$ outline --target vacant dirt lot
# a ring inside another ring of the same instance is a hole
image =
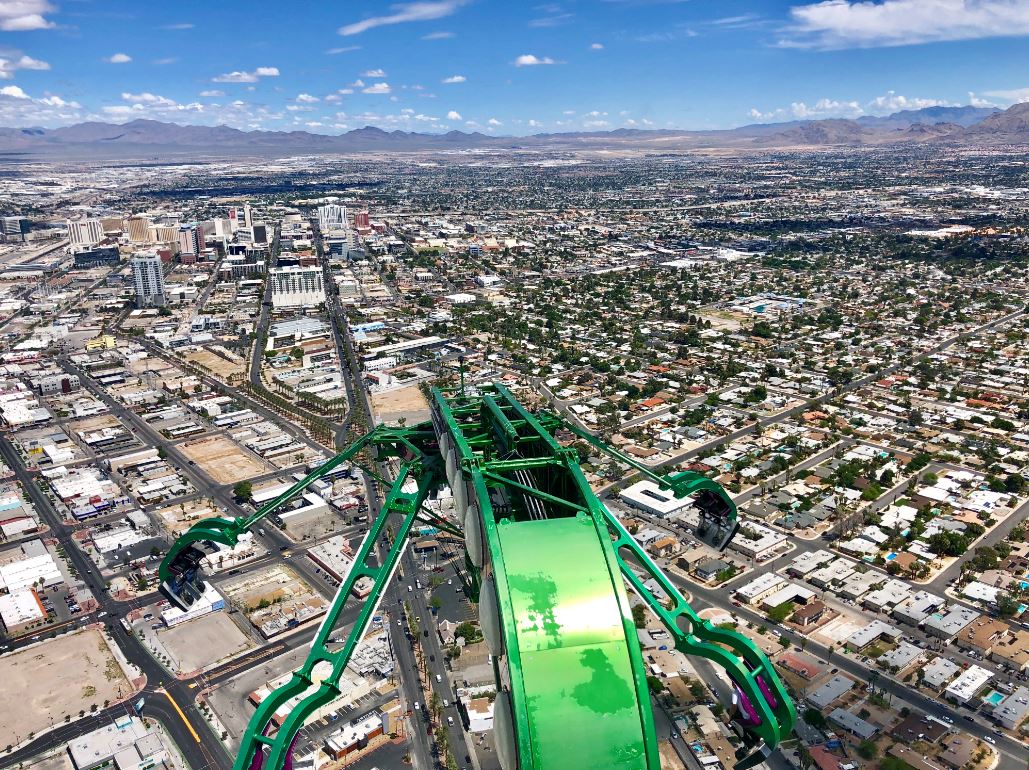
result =
[[[79,710],[89,711],[92,704],[102,707],[106,700],[116,700],[132,693],[132,686],[125,677],[100,631],[93,629],[86,629],[76,633],[63,635],[26,649],[0,657],[0,680],[8,697],[16,699],[16,707],[10,701],[0,722],[0,747],[25,741],[30,732],[37,732],[50,727],[50,717],[56,724],[63,723],[65,714],[77,719]]]
[[[177,671],[181,673],[190,672],[206,668],[224,659],[254,646],[245,634],[237,627],[225,612],[215,612],[171,628],[158,631],[157,636],[177,665]]]
[[[243,368],[242,364],[229,361],[213,352],[205,349],[198,350],[189,352],[186,356],[187,360],[203,365],[213,372],[215,376],[224,379],[233,374],[243,374]]]
[[[233,483],[259,475],[274,468],[261,460],[245,451],[229,438],[222,436],[216,436],[187,442],[176,447],[220,484]]]
[[[429,406],[424,396],[416,384],[383,393],[376,393],[371,396],[372,406],[376,419],[388,424],[395,424],[401,417],[405,417],[409,426],[429,419]]]

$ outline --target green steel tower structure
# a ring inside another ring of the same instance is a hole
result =
[[[345,462],[356,464],[390,488],[315,638],[305,664],[257,707],[244,736],[233,770],[291,770],[293,742],[308,716],[340,695],[339,679],[390,583],[415,522],[427,522],[464,537],[467,566],[478,596],[480,626],[492,657],[497,688],[494,710],[495,743],[504,770],[659,770],[660,765],[646,673],[625,587],[626,583],[660,619],[682,653],[703,657],[724,669],[734,686],[729,723],[741,739],[736,769],[755,766],[792,731],[796,714],[787,692],[766,656],[748,638],[700,619],[671,582],[589,488],[575,450],[559,444],[554,432],[566,430],[632,467],[679,497],[692,496],[696,513],[695,536],[721,551],[738,528],[735,505],[719,485],[702,475],[686,472],[662,477],[554,414],[529,412],[503,385],[496,385],[431,391],[431,420],[411,427],[377,427],[249,517],[206,519],[195,525],[174,544],[161,565],[162,592],[174,605],[187,609],[205,590],[199,562],[221,544],[231,546],[242,533]],[[331,652],[326,646],[355,582],[365,576],[374,584],[341,648]],[[452,492],[459,521],[455,529],[422,504],[447,485]],[[374,465],[389,458],[400,465],[391,484],[380,477]],[[296,702],[277,729],[271,718],[288,702]],[[387,521],[393,540],[378,558],[373,547],[387,534]],[[662,598],[647,585],[658,585]]]

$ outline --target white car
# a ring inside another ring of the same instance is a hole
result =
[[[984,739],[987,742],[993,745],[997,744],[996,743],[995,739],[993,737],[989,736],[985,736]]]
[[[453,717],[449,716],[447,718],[448,725],[451,725],[451,727],[454,723]]]
[[[441,675],[437,674],[436,676],[436,680],[439,684],[441,681]]]

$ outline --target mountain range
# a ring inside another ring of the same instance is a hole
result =
[[[933,107],[898,112],[884,117],[865,116],[854,119],[822,119],[746,125],[735,129],[700,131],[621,129],[609,131],[554,133],[515,137],[490,136],[479,132],[452,131],[442,134],[388,131],[369,126],[332,136],[301,131],[245,131],[225,126],[195,126],[141,119],[122,124],[87,122],[59,128],[0,128],[0,153],[48,157],[101,158],[173,156],[273,155],[480,149],[614,149],[655,152],[709,149],[773,149],[907,145],[931,143],[954,145],[1029,145],[1029,103],[1019,103],[1005,110],[977,107]]]

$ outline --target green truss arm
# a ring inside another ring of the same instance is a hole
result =
[[[726,670],[761,718],[760,724],[749,729],[763,740],[769,749],[773,748],[792,732],[796,719],[796,712],[788,692],[768,658],[751,640],[736,631],[720,628],[699,617],[675,586],[619,521],[605,506],[599,506],[614,539],[612,544],[621,574],[674,638],[676,648],[684,654],[701,656]],[[671,607],[666,607],[644,584],[647,578],[655,580],[670,601]],[[626,559],[624,552],[628,552],[646,575],[643,579]],[[680,628],[680,619],[685,619],[688,630]],[[770,704],[766,695],[770,693],[775,702]],[[744,763],[736,768],[750,766]]]
[[[421,425],[408,429],[401,429],[379,426],[359,439],[248,517],[236,517],[231,519],[218,517],[201,520],[176,540],[160,565],[159,576],[162,584],[173,578],[171,567],[177,557],[195,543],[210,541],[232,547],[236,545],[240,534],[250,529],[267,516],[308,488],[311,484],[327,475],[343,464],[355,458],[361,451],[370,446],[375,446],[389,454],[411,456],[420,456],[421,452],[412,440],[425,439],[426,431],[432,436],[431,425]]]
[[[629,466],[662,488],[671,490],[678,499],[706,490],[720,497],[731,511],[734,519],[736,515],[735,504],[718,483],[703,475],[690,471],[683,471],[675,474],[663,475],[656,473],[649,467],[614,447],[610,446],[593,435],[556,414],[546,413],[541,416],[541,420],[549,429],[560,428],[565,429],[587,442],[593,448],[612,457],[618,461]]]
[[[320,708],[330,703],[341,694],[339,681],[357,645],[362,638],[398,564],[422,503],[438,480],[433,470],[423,470],[420,463],[404,463],[379,514],[370,528],[354,561],[312,643],[312,650],[304,664],[287,683],[273,691],[261,704],[249,722],[233,770],[257,770],[263,767],[274,770],[283,766],[296,736],[307,719]],[[358,618],[340,650],[331,653],[325,646],[347,601],[348,596],[356,581],[366,576],[374,581],[371,593],[363,602]],[[376,567],[370,561],[376,540],[382,535],[386,522],[395,513],[402,515],[403,519],[384,562]],[[332,668],[313,690],[292,707],[272,739],[266,734],[271,731],[275,712],[315,687],[314,668],[323,662]],[[417,480],[417,491],[403,493],[402,488],[413,475]],[[258,756],[264,745],[268,746],[266,757]]]

